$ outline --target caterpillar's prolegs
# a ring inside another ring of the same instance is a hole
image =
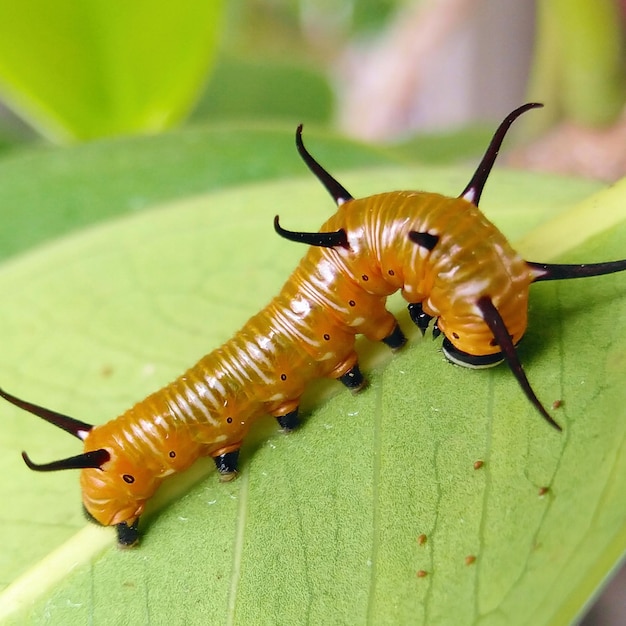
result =
[[[402,348],[406,343],[407,339],[399,325],[397,322],[395,326],[390,334],[386,337],[382,339],[383,343],[384,343],[394,352]]]
[[[362,390],[365,386],[366,382],[359,368],[358,364],[355,364],[350,370],[338,378],[337,380],[353,392],[356,393]]]
[[[433,318],[428,314],[424,312],[421,303],[411,303],[407,307],[412,320],[416,325],[419,329],[422,335],[424,335],[430,323]]]
[[[138,543],[139,539],[138,524],[139,526],[139,518],[137,518],[134,523],[130,524],[123,522],[116,525],[117,536],[118,540],[118,546],[121,548],[129,548],[134,546]]]
[[[357,393],[365,387],[367,383],[357,363],[337,380],[354,393]],[[382,340],[388,347],[394,351],[401,349],[408,340],[397,322],[389,335]],[[275,417],[279,425],[284,431],[289,432],[295,430],[300,424],[298,408],[284,415]],[[219,464],[217,469],[220,470]],[[216,461],[218,464],[218,460],[219,456]]]
[[[363,376],[357,362],[350,370],[336,379],[355,394],[360,391],[368,384]],[[397,322],[392,331],[382,340],[391,350],[396,351],[403,347],[408,340]]]
[[[300,424],[300,422],[297,407],[295,410],[281,416],[277,416],[276,419],[281,428],[286,432],[294,431]]]
[[[237,474],[237,470],[239,454],[239,450],[237,449],[217,456],[213,459],[220,476],[220,482],[228,482],[234,479]]]

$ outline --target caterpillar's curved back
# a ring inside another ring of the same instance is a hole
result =
[[[356,199],[309,154],[302,141],[300,126],[296,133],[296,144],[301,157],[330,193],[338,208],[317,233],[289,231],[275,217],[275,228],[280,236],[311,246],[278,295],[223,346],[211,352],[176,380],[109,422],[97,427],[20,399],[0,389],[1,397],[61,428],[85,442],[83,454],[46,464],[36,464],[23,452],[25,463],[35,471],[81,469],[82,500],[89,517],[104,525],[117,525],[119,544],[128,546],[138,541],[137,523],[146,503],[166,476],[186,469],[199,455],[212,456],[224,480],[236,474],[238,450],[253,420],[264,414],[272,414],[286,431],[297,427],[299,400],[309,380],[331,376],[356,392],[364,385],[354,346],[357,333],[383,342],[396,351],[407,341],[393,316],[385,308],[386,296],[401,289],[413,320],[424,334],[434,319],[433,335],[443,334],[443,351],[448,359],[460,365],[479,368],[506,362],[529,400],[551,426],[560,429],[533,392],[514,349],[526,330],[529,286],[532,282],[599,275],[626,270],[626,260],[585,265],[553,265],[524,261],[478,209],[480,197],[507,130],[518,116],[540,104],[529,103],[513,111],[498,128],[474,176],[458,198],[420,191],[387,192],[361,199]]]

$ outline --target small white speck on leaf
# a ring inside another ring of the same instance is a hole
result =
[[[154,363],[148,363],[143,366],[143,367],[141,372],[142,376],[147,378],[153,376],[156,370],[156,367]]]

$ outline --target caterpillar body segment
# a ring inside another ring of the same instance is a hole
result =
[[[531,102],[513,111],[500,125],[470,183],[458,198],[420,191],[394,191],[361,198],[355,198],[314,159],[303,145],[300,126],[296,133],[296,146],[304,161],[329,192],[338,208],[316,234],[287,230],[276,217],[273,227],[280,236],[310,247],[277,296],[226,343],[203,358],[175,381],[155,392],[112,421],[94,426],[20,399],[0,389],[0,396],[84,441],[83,454],[45,464],[36,464],[24,453],[25,463],[36,472],[80,468],[83,504],[89,518],[103,525],[116,525],[120,546],[134,545],[138,539],[138,523],[146,503],[166,477],[185,470],[200,456],[212,457],[223,480],[236,476],[239,449],[253,421],[265,414],[273,415],[284,430],[297,428],[300,399],[309,381],[322,377],[335,378],[354,392],[367,384],[358,366],[355,342],[357,333],[397,351],[407,341],[394,316],[385,309],[386,297],[399,290],[408,303],[410,316],[423,334],[431,325],[434,338],[443,334],[443,352],[453,363],[474,368],[489,367],[505,360],[530,402],[552,427],[561,430],[536,397],[514,349],[526,330],[529,287],[533,282],[591,276],[626,270],[626,260],[582,265],[553,265],[524,261],[476,206],[508,128],[519,115],[540,105]]]

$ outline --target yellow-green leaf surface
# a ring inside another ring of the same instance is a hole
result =
[[[259,425],[242,450],[242,474],[235,483],[219,484],[209,461],[199,461],[189,476],[201,479],[181,497],[187,483],[172,484],[160,498],[167,503],[145,519],[143,542],[137,550],[118,551],[111,529],[82,528],[77,473],[34,474],[22,465],[18,452],[25,448],[37,462],[78,453],[76,440],[9,406],[2,408],[0,495],[5,503],[0,520],[4,540],[0,613],[8,623],[313,624],[317,623],[540,624],[569,622],[626,547],[625,358],[626,275],[534,286],[530,328],[519,351],[539,397],[549,406],[557,399],[564,403],[553,415],[565,427],[562,435],[549,428],[529,405],[505,368],[477,373],[446,364],[435,341],[414,337],[411,347],[391,358],[380,348],[361,342],[364,369],[370,372],[371,387],[355,398],[332,383],[314,385],[306,401],[310,417],[296,434],[283,436],[269,419]],[[302,247],[276,238],[270,221],[277,212],[289,228],[314,229],[332,210],[332,204],[314,180],[302,179],[239,187],[194,198],[93,227],[5,263],[0,272],[1,381],[7,390],[91,422],[103,422],[166,382],[225,339],[274,294],[302,254]],[[569,180],[496,171],[482,203],[492,219],[537,260],[552,260],[556,250],[572,259],[592,261],[623,257],[626,249],[626,195],[623,183],[589,198],[569,212],[594,186]],[[457,194],[468,178],[467,171],[395,168],[350,173],[340,179],[356,196],[396,188],[423,188]],[[571,218],[576,220],[577,238],[570,237]]]
[[[222,2],[218,0],[180,0],[175,3],[134,0],[128,3],[81,0],[74,2],[50,2],[46,0],[0,1],[0,89],[5,100],[44,134],[57,140],[81,139],[122,133],[159,131],[171,125],[188,112],[205,80],[214,56],[220,24]]]

